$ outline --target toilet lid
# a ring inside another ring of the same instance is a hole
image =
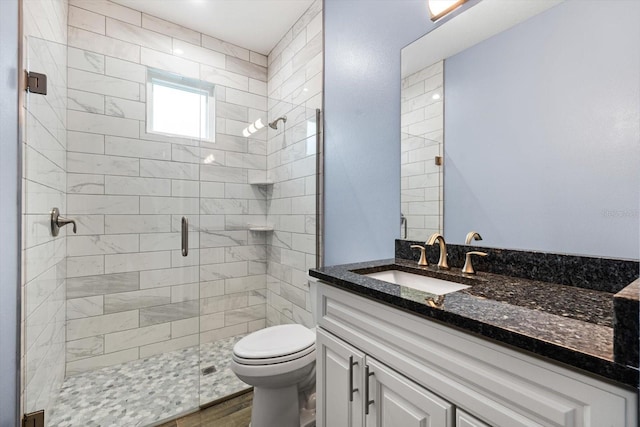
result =
[[[315,344],[315,335],[311,330],[301,325],[291,324],[270,327],[254,332],[243,338],[234,345],[234,354],[245,359],[268,359],[300,352]]]

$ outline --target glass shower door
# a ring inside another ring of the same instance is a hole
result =
[[[250,386],[240,381],[230,369],[233,345],[245,335],[268,326],[294,322],[312,326],[306,276],[308,268],[316,266],[316,109],[264,97],[253,97],[251,106],[241,104],[243,100],[219,102],[217,120],[225,125],[217,131],[215,143],[202,142],[204,162],[201,171],[201,274],[201,404],[205,405],[247,390]]]
[[[28,70],[48,75],[48,95],[27,93],[25,106],[24,171],[24,263],[23,267],[24,335],[24,412],[44,410],[46,426],[76,426],[97,425],[124,426],[153,424],[199,408],[199,312],[200,306],[199,251],[200,165],[201,157],[200,136],[184,138],[147,132],[146,117],[147,83],[138,77],[146,71],[142,66],[88,50],[83,50],[28,36],[25,46]],[[57,206],[61,216],[75,221],[76,234],[71,225],[63,226],[56,237],[51,234],[50,210]],[[111,75],[124,67],[142,73]]]

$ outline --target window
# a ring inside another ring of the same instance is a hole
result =
[[[147,74],[147,132],[168,135],[202,139],[213,142],[215,138],[215,108],[214,85],[209,83],[158,70],[148,69]]]

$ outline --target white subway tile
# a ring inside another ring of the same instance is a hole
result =
[[[171,287],[171,303],[174,303],[199,299],[199,283],[192,283],[190,284],[180,285]]]
[[[133,329],[138,327],[138,309],[130,311],[80,319],[75,319],[67,321],[67,340],[74,340],[107,333]]]
[[[248,61],[250,57],[249,50],[243,48],[220,40],[203,34],[202,37],[202,46],[209,49],[231,56],[239,58]]]
[[[197,32],[150,15],[144,14],[142,16],[142,27],[159,33],[168,35],[173,37],[193,44],[200,45],[200,33]]]
[[[199,79],[199,66],[197,62],[186,60],[174,55],[164,53],[142,47],[141,50],[141,56],[140,60],[141,64],[151,67],[179,74],[183,76]]]
[[[113,333],[104,335],[104,349],[105,353],[110,353],[126,349],[165,341],[171,339],[171,328],[169,323],[156,325],[144,327],[134,330]]]
[[[105,16],[72,6],[69,6],[68,11],[68,25],[85,30],[90,31],[104,35],[105,33]]]
[[[198,334],[195,334],[182,337],[140,347],[140,357],[145,358],[157,354],[168,352],[199,345],[199,338]]]
[[[199,332],[199,317],[194,317],[192,318],[179,320],[171,322],[171,338],[177,338],[189,335],[196,334]]]
[[[145,214],[171,214],[194,215],[199,215],[199,200],[195,198],[165,197],[154,197],[144,196],[140,198],[140,213]]]
[[[224,316],[224,312],[220,312],[218,313],[206,314],[200,316],[200,331],[207,331],[221,328],[225,326]]]
[[[266,68],[267,66],[267,57],[264,55],[251,51],[250,54],[250,62],[251,62]]]
[[[104,95],[70,89],[68,91],[68,109],[98,114],[104,114],[105,108]]]
[[[112,156],[94,154],[76,153],[68,153],[67,160],[68,172],[73,173],[106,174],[114,175],[135,176],[139,176],[139,161],[136,159]]]
[[[224,69],[225,67],[225,55],[210,49],[203,48],[198,45],[196,45],[175,39],[173,41],[173,50],[174,54],[182,58],[197,62],[209,66]]]
[[[69,0],[69,4],[75,6],[87,9],[99,14],[103,15],[136,25],[141,26],[142,14],[136,10],[126,7],[120,5],[107,0]]]
[[[183,163],[166,161],[150,160],[142,159],[140,162],[140,175],[144,177],[151,177],[176,179],[197,180],[198,178],[199,165],[195,164]]]
[[[97,73],[104,73],[105,69],[105,57],[103,55],[85,50],[69,47],[68,50],[68,67]]]
[[[169,160],[171,156],[171,145],[167,143],[147,141],[135,139],[110,136],[106,136],[104,146],[105,154],[117,156],[131,157],[148,159]]]
[[[227,87],[245,91],[249,91],[249,77],[237,73],[226,71],[222,69],[211,67],[207,65],[200,65],[200,79],[212,83],[221,85]]]
[[[66,341],[66,361],[71,362],[82,359],[103,354],[103,336],[96,336],[73,341]]]
[[[174,250],[181,249],[181,233],[153,233],[145,234],[140,236],[140,252],[159,250]],[[189,247],[198,247],[199,236],[198,232],[189,232]],[[163,267],[169,267],[169,264],[168,264]]]
[[[175,197],[199,197],[199,181],[171,180],[171,195]]]
[[[82,194],[104,194],[104,175],[94,175],[70,173],[67,176],[67,193]]]
[[[162,196],[171,196],[171,181],[167,179],[144,178],[134,177],[112,176],[107,175],[105,178],[105,194],[118,195]]]
[[[106,25],[106,35],[117,39],[132,42],[142,47],[148,48],[167,53],[171,53],[172,39],[165,35],[142,28],[138,25],[132,25],[111,18],[107,18]]]
[[[200,343],[214,342],[222,339],[242,334],[246,334],[248,330],[247,328],[247,324],[240,324],[204,332],[200,334]]]
[[[78,227],[77,231],[77,235],[87,235],[104,234],[104,215],[99,214],[95,215],[85,215],[73,214],[73,217],[77,223]]]
[[[145,120],[146,111],[144,102],[140,102],[107,96],[105,99],[105,114],[112,116],[130,119],[141,120]]]
[[[267,83],[265,82],[250,78],[249,81],[249,85],[248,89],[251,93],[263,96],[267,96]]]
[[[126,253],[130,253],[137,252],[139,248],[138,239],[138,235],[108,235],[86,236],[69,236],[67,239],[67,252],[68,256],[81,256]]]
[[[164,269],[152,271],[144,271],[140,273],[140,285],[141,289],[156,288],[154,287],[172,286],[198,282],[199,278],[199,270],[197,266],[193,267],[187,267]]]
[[[97,154],[104,154],[104,135],[80,132],[68,131],[67,134],[67,151],[88,153]]]
[[[151,270],[168,267],[170,266],[170,252],[166,251],[160,252],[147,252],[123,254],[105,255],[105,271],[107,274],[114,273],[138,271]]]
[[[139,197],[135,196],[114,196],[92,195],[81,195],[69,194],[67,198],[67,209],[69,215],[86,214],[102,215],[103,214],[135,214],[139,213]]]
[[[136,45],[104,36],[98,34],[73,27],[69,27],[68,36],[68,42],[69,46],[101,54],[115,57],[135,62],[140,62],[140,47]]]
[[[106,75],[140,83],[146,83],[146,67],[136,63],[108,56],[106,57],[105,72]],[[140,99],[145,99],[141,95]]]
[[[104,257],[100,254],[95,256],[67,257],[67,277],[75,277],[90,276],[104,274]]]
[[[140,233],[170,232],[171,220],[170,215],[105,215],[105,234]]]
[[[139,122],[136,120],[125,119],[117,117],[106,116],[70,110],[68,113],[68,130],[77,131],[127,137],[138,137],[139,133]]]
[[[124,98],[132,100],[139,100],[139,84],[134,82],[104,75],[75,69],[69,69],[69,88],[83,91]]]
[[[233,57],[227,57],[226,62],[226,70],[232,72],[253,78],[262,81],[267,82],[267,71],[266,67],[255,64],[248,61]]]
[[[110,313],[127,311],[142,308],[165,305],[170,303],[171,295],[170,287],[163,287],[161,288],[151,289],[128,292],[108,294],[104,296],[104,309],[105,313]]]
[[[105,367],[124,363],[138,359],[138,347],[95,357],[90,357],[70,362],[66,364],[66,372],[67,376],[75,375],[84,372],[94,370]]]
[[[96,316],[104,314],[103,303],[103,296],[97,296],[71,299],[67,300],[67,309],[66,316],[67,320]]]
[[[226,102],[240,105],[261,110],[267,110],[267,99],[266,97],[245,92],[230,88],[227,88],[226,93]]]

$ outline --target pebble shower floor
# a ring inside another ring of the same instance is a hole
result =
[[[139,360],[75,375],[65,380],[47,423],[48,427],[121,427],[146,426],[176,417],[207,403],[250,387],[239,380],[229,368],[233,346],[243,336],[236,336],[210,343],[162,354]],[[202,375],[202,369],[215,365],[215,372]]]

